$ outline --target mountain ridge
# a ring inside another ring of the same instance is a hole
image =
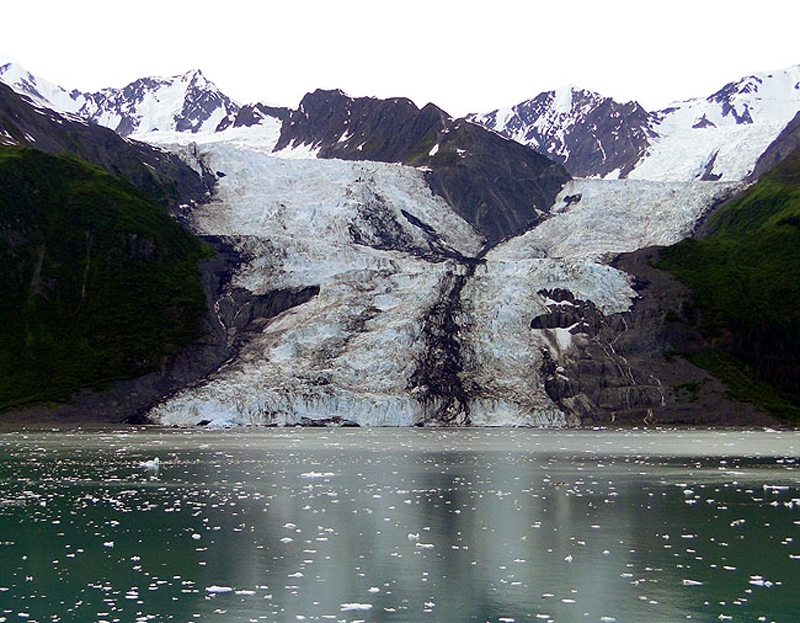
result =
[[[595,93],[571,86],[554,91],[547,91],[509,108],[483,113],[473,113],[469,118],[541,152],[552,152],[575,176],[650,179],[654,180],[677,179],[740,180],[752,172],[756,160],[800,109],[800,65],[782,70],[752,74],[727,84],[710,95],[673,103],[664,109],[648,112],[636,102],[621,103]]]
[[[241,107],[223,93],[197,69],[169,77],[148,77],[140,78],[121,88],[108,87],[94,92],[69,91],[35,76],[16,63],[0,64],[0,79],[19,92],[32,98],[34,102],[63,113],[70,113],[110,128],[122,135],[143,134],[154,130],[169,131],[213,131],[231,124]]]
[[[327,91],[318,90],[305,96],[296,111],[292,111],[283,125],[275,150],[306,148],[320,158],[385,162],[394,162],[423,168],[432,190],[442,196],[465,218],[492,242],[522,232],[541,220],[560,189],[570,177],[563,168],[530,149],[523,148],[465,120],[456,120],[430,102],[421,109],[408,99],[351,98],[339,90]]]
[[[545,92],[512,107],[468,115],[467,119],[530,147],[561,164],[574,176],[647,179],[656,181],[699,180],[739,181],[753,174],[756,161],[800,109],[800,65],[777,71],[754,73],[728,83],[707,96],[688,99],[655,111],[648,111],[635,101],[622,102],[572,85]],[[35,76],[15,64],[0,65],[0,80],[58,110],[77,114],[128,135],[144,138],[150,133],[177,132],[201,134],[250,125],[278,124],[278,149],[287,147],[283,122],[303,108],[302,101],[297,110],[257,104],[241,106],[220,91],[196,69],[177,76],[140,78],[121,89],[103,89],[94,93],[69,92]],[[338,145],[326,136],[294,137],[296,143],[324,142],[327,146],[321,157],[350,157],[346,145]],[[404,98],[351,98],[338,90],[339,95],[354,101],[402,101],[411,106],[415,104]],[[154,116],[152,111],[156,102],[162,112]],[[369,142],[362,136],[361,149]],[[312,150],[306,156],[320,154]],[[387,153],[378,160],[388,160]]]

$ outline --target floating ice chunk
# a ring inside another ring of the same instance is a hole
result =
[[[702,586],[703,582],[698,581],[689,579],[684,579],[681,583],[685,586]]]
[[[160,468],[160,459],[157,457],[151,460],[145,461],[139,463],[139,467],[143,468],[149,471],[158,472]]]
[[[196,533],[192,533],[191,538],[195,540],[199,540],[202,538],[200,534]]]
[[[750,576],[749,584],[760,587],[771,588],[774,584],[772,581],[764,579],[762,576],[757,575],[755,576]]]
[[[107,541],[103,543],[103,547],[110,548],[114,548],[114,544],[115,545],[114,541]]]
[[[367,611],[371,610],[373,606],[372,604],[352,602],[353,603],[342,603],[340,607],[342,611]]]
[[[573,560],[573,556],[570,554],[568,554],[568,555],[564,557],[564,561],[571,563]]]
[[[255,591],[249,590],[236,590],[234,595],[250,596],[255,595]]]
[[[280,542],[286,544],[293,542],[293,539],[289,537],[284,537],[280,539]]]
[[[233,592],[234,589],[232,587],[215,585],[212,585],[205,588],[206,592],[214,594],[220,594]]]
[[[420,537],[419,533],[409,533],[407,536],[408,540],[413,541],[418,541]]]
[[[380,592],[380,588],[378,587],[373,586],[368,589],[368,592],[373,594],[378,593]]]
[[[428,543],[416,543],[416,547],[420,549],[432,549],[434,548],[434,544]]]
[[[327,472],[323,473],[311,471],[311,472],[302,473],[300,476],[302,478],[306,478],[310,479],[331,477],[335,475],[333,472]]]

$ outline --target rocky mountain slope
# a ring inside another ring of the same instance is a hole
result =
[[[144,144],[127,140],[109,129],[90,123],[77,116],[60,114],[48,108],[36,105],[0,82],[0,146],[26,146],[50,153],[71,155],[98,166],[156,197],[166,204],[173,205],[201,201],[214,183],[207,174],[199,175],[173,154]]]
[[[510,108],[472,115],[472,120],[544,153],[552,153],[574,175],[587,177],[630,178],[660,181],[673,180],[711,180],[736,181],[744,178],[753,171],[755,162],[800,109],[800,65],[780,71],[757,73],[728,84],[709,96],[676,103],[663,110],[647,112],[635,102],[621,103],[588,91],[570,87],[544,93]]]
[[[621,103],[593,92],[571,86],[544,93],[510,108],[494,110],[488,113],[472,115],[470,119],[518,142],[557,159],[576,177],[607,176],[615,171],[620,173],[619,177],[625,177],[644,154],[656,134],[651,127],[650,115],[636,102]]]

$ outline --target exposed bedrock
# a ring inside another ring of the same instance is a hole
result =
[[[614,424],[724,424],[769,423],[770,419],[759,414],[753,406],[730,399],[722,383],[675,353],[702,349],[705,341],[696,329],[696,319],[685,288],[668,274],[649,265],[657,258],[658,248],[649,248],[619,256],[612,265],[632,275],[637,296],[629,310],[620,313],[604,314],[590,301],[582,300],[566,289],[540,290],[548,300],[548,311],[531,319],[531,328],[568,330],[572,338],[571,348],[557,358],[544,348],[540,371],[547,394],[569,418],[579,419],[583,425]]]

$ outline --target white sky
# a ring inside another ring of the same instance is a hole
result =
[[[485,0],[479,3],[445,0],[367,0],[220,1],[193,0],[19,1],[4,3],[0,59],[17,61],[31,72],[65,87],[91,91],[107,86],[121,86],[146,75],[175,75],[197,67],[224,92],[239,102],[262,101],[295,107],[305,92],[320,88],[340,88],[354,96],[408,96],[421,107],[430,100],[456,116],[514,104],[569,82],[626,101],[634,98],[651,110],[675,100],[710,94],[728,82],[753,72],[781,69],[800,62],[800,3],[796,0],[655,0],[526,0]]]

